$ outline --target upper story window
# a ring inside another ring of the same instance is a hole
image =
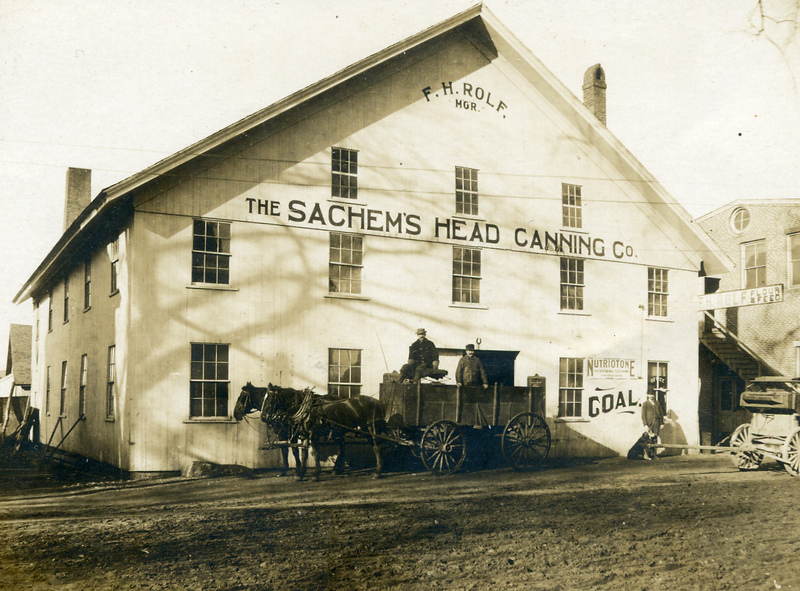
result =
[[[800,286],[800,233],[793,233],[788,236],[788,263],[789,267],[788,272],[788,283],[790,287],[795,287]]]
[[[113,295],[119,291],[118,284],[119,249],[119,240],[118,238],[109,244],[110,268],[110,293]]]
[[[745,208],[739,207],[732,212],[730,219],[730,223],[733,230],[737,233],[745,232],[750,223],[751,219],[749,211]]]
[[[562,225],[566,228],[574,228],[578,229],[582,228],[582,211],[581,186],[564,183],[562,183]]]
[[[584,260],[570,257],[560,257],[560,292],[561,310],[584,310]]]
[[[453,253],[452,303],[459,303],[480,304],[481,264],[481,250],[454,246]]]
[[[63,361],[62,365],[61,384],[60,395],[59,416],[66,417],[66,407],[67,385],[67,361]]]
[[[194,418],[213,417],[228,417],[229,383],[229,344],[191,343],[190,404],[190,417]]]
[[[86,408],[86,394],[88,370],[88,358],[86,353],[81,356],[79,389],[78,412],[78,416],[81,417],[85,416]]]
[[[476,169],[461,167],[455,167],[455,210],[457,214],[478,215],[478,170]]]
[[[332,150],[332,197],[339,198],[343,198],[356,199],[358,191],[358,181],[357,177],[358,167],[358,151],[335,147]]]
[[[341,349],[329,348],[329,355],[328,393],[337,397],[346,398],[359,395],[361,391],[361,350],[353,349]]]
[[[51,332],[53,329],[53,291],[49,289],[48,296],[48,332]]]
[[[332,293],[361,294],[363,261],[363,237],[358,235],[330,233],[329,278],[329,291]]]
[[[582,401],[584,360],[581,358],[560,358],[559,363],[559,400],[558,417],[579,418],[582,416]]]
[[[64,287],[63,310],[63,320],[65,323],[69,321],[69,278],[67,275],[64,279]]]
[[[50,413],[50,404],[51,382],[51,366],[46,366],[46,378],[45,401],[45,412],[48,416]]]
[[[106,419],[111,420],[115,419],[115,395],[116,373],[116,356],[115,345],[113,345],[108,347],[107,366],[106,408]]]
[[[668,290],[668,270],[659,268],[648,268],[648,316],[661,317],[666,317],[668,310],[667,306]]]
[[[91,260],[87,259],[84,264],[84,310],[88,310],[91,306]]]
[[[766,276],[766,245],[764,240],[747,243],[742,245],[743,269],[743,278],[744,288],[748,289],[767,285]]]
[[[231,237],[231,223],[223,222],[195,219],[193,225],[192,274],[192,283],[219,284],[230,284]]]

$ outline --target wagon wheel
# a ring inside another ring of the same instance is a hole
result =
[[[525,412],[514,416],[505,427],[501,439],[501,447],[503,455],[511,464],[515,470],[520,470],[538,467],[546,458],[549,452],[551,441],[550,431],[544,419],[537,414]]]
[[[437,475],[452,474],[460,468],[466,458],[466,440],[461,427],[455,423],[445,420],[435,422],[424,430],[420,444],[420,455],[423,463],[428,470]]]
[[[800,475],[800,428],[796,428],[786,439],[783,446],[782,455],[782,461],[786,470],[790,475],[795,476]]]
[[[763,459],[763,454],[751,451],[739,451],[733,453],[732,458],[733,464],[740,470],[754,470],[759,467]],[[730,437],[730,447],[732,450],[736,448],[751,445],[751,431],[749,422],[744,424],[739,425]]]

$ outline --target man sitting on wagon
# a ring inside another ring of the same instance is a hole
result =
[[[417,339],[409,348],[409,353],[408,362],[401,369],[398,381],[403,382],[413,381],[418,382],[421,378],[425,377],[438,370],[439,360],[439,355],[434,343],[426,338],[426,331],[423,327],[416,331]]]

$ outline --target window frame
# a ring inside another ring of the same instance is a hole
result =
[[[89,258],[84,261],[84,311],[90,310],[91,306],[91,259]]]
[[[67,385],[67,374],[68,364],[66,360],[62,361],[61,383],[60,392],[59,415],[61,417],[66,417],[66,407]]]
[[[46,368],[46,372],[45,376],[46,380],[45,395],[45,414],[49,416],[50,414],[51,388],[51,366],[47,365]]]
[[[669,285],[668,269],[656,267],[648,267],[648,317],[659,318],[664,318],[668,317],[668,307]],[[660,274],[660,278],[655,276]]]
[[[119,293],[118,277],[119,257],[119,237],[118,237],[109,243],[110,273],[110,296],[112,296]]]
[[[559,263],[560,275],[560,310],[563,312],[580,312],[584,311],[585,305],[585,259],[576,257],[566,257],[562,256]],[[571,268],[574,263],[575,268]]]
[[[573,229],[582,229],[582,185],[577,185],[569,183],[562,183],[562,227]]]
[[[328,347],[328,375],[327,388],[328,394],[341,398],[349,398],[361,394],[363,386],[363,349],[332,348]],[[352,376],[350,380],[341,379],[348,374]],[[347,363],[342,363],[345,352],[347,356]],[[355,353],[355,364],[353,359]]]
[[[761,239],[742,243],[741,248],[742,274],[742,283],[743,289],[750,289],[767,286],[767,252],[765,239]],[[754,253],[755,261],[756,265],[748,266],[748,261],[749,257],[747,252],[749,247],[760,247],[761,252]],[[755,278],[756,284],[750,285],[750,272],[755,270]],[[760,259],[763,259],[763,264],[758,264]],[[759,272],[763,270],[763,274]]]
[[[227,286],[231,285],[232,241],[232,222],[201,218],[194,218],[192,226],[191,285],[222,286]],[[198,224],[202,224],[202,234],[198,233]],[[209,232],[210,227],[214,229],[213,234]],[[208,263],[212,260],[216,261],[213,265]],[[217,248],[208,248],[216,244]],[[199,248],[201,240],[203,249]],[[214,273],[214,278],[209,274]],[[224,261],[224,265],[220,264]]]
[[[212,342],[190,342],[190,351],[189,394],[188,398],[189,406],[189,420],[216,420],[229,418],[231,397],[230,388],[230,343]],[[195,404],[199,404],[200,414],[195,413]],[[220,360],[220,351],[224,351],[224,360]],[[212,390],[213,396],[207,396],[208,390]],[[206,409],[209,403],[214,409]],[[212,352],[213,347],[213,357],[206,354]],[[213,413],[206,413],[206,410],[213,410]],[[207,388],[208,384],[214,388]]]
[[[455,166],[455,213],[458,215],[475,216],[479,216],[479,191],[478,176],[479,170],[474,168]]]
[[[53,300],[54,294],[52,288],[48,292],[48,333],[53,332],[53,315],[54,317]]]
[[[88,354],[82,354],[80,368],[79,388],[78,409],[78,417],[84,417],[86,412],[86,392],[88,377]]]
[[[65,275],[63,283],[64,292],[63,299],[63,323],[69,323],[69,275]]]
[[[558,418],[565,419],[583,419],[583,398],[585,367],[585,358],[559,357],[559,381]]]
[[[746,231],[752,221],[749,210],[744,207],[737,207],[732,212],[729,219],[731,228],[736,234],[740,234]]]
[[[362,295],[364,266],[363,261],[364,254],[365,236],[357,234],[330,232],[329,237],[328,292],[332,295]],[[349,247],[345,247],[345,242],[349,242]]]
[[[105,416],[106,420],[111,421],[115,420],[116,384],[116,350],[115,345],[108,346],[107,367],[106,396],[106,403]]]
[[[789,288],[795,288],[800,287],[800,231],[788,233],[787,236],[787,282]],[[793,250],[792,243],[795,239],[797,243],[798,257],[793,259]]]
[[[647,365],[647,391],[651,392],[657,385],[662,388],[669,389],[669,362],[665,361],[652,360],[648,360]],[[656,393],[656,398],[661,405],[663,413],[666,415],[667,409],[667,396],[665,392]]]
[[[338,199],[356,200],[358,197],[358,150],[334,146],[331,152],[331,198]]]
[[[481,249],[461,246],[453,246],[452,265],[451,303],[458,305],[481,305],[481,292],[483,257]],[[460,259],[457,253],[461,253]]]

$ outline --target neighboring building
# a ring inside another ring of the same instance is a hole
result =
[[[786,200],[745,200],[735,201],[697,219],[698,223],[736,264],[734,271],[718,276],[706,278],[706,296],[701,298],[701,307],[704,311],[700,350],[701,392],[700,427],[709,440],[716,442],[730,434],[736,426],[749,420],[751,414],[739,406],[739,396],[749,380],[760,375],[800,376],[800,199]]]
[[[425,326],[451,376],[465,343],[479,343],[480,352],[498,362],[487,366],[491,381],[522,386],[536,374],[546,379],[546,413],[554,435],[552,455],[624,455],[641,433],[638,404],[656,377],[670,388],[664,403],[671,417],[665,436],[697,443],[698,359],[685,353],[697,347],[697,295],[701,292],[700,267],[717,274],[727,270],[727,259],[680,206],[594,115],[605,116],[605,74],[599,65],[590,67],[584,86],[589,110],[480,4],[329,77],[104,190],[89,203],[88,170],[69,170],[69,204],[64,234],[15,299],[33,299],[36,319],[34,395],[47,434],[61,415],[64,430],[84,413],[85,417],[61,447],[133,472],[185,471],[195,459],[260,467],[277,466],[277,455],[259,450],[266,431],[260,421],[237,423],[230,417],[240,387],[246,383],[307,387],[344,396],[360,393],[376,395],[384,374],[403,365],[416,329]]]
[[[5,374],[0,380],[0,434],[5,435],[12,432],[22,421],[28,404],[31,390],[31,375],[32,327],[29,325],[11,324],[9,328],[9,336]]]

